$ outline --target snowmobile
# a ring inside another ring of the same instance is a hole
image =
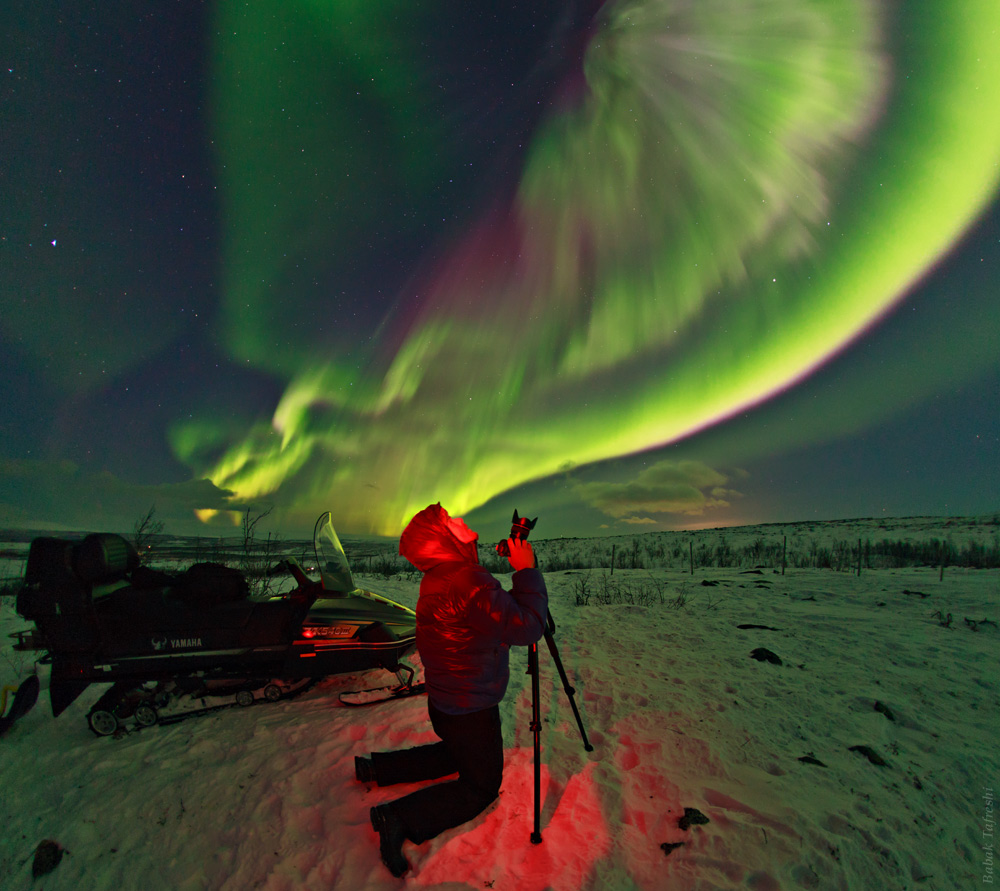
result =
[[[320,580],[312,580],[295,560],[283,561],[297,586],[289,593],[262,601],[252,600],[245,576],[218,563],[198,563],[176,576],[142,566],[134,546],[113,532],[91,534],[79,542],[50,537],[35,538],[30,547],[23,588],[17,599],[17,613],[34,623],[34,629],[15,633],[15,649],[46,651],[41,661],[51,663],[49,690],[53,716],[58,716],[92,684],[112,684],[87,714],[88,725],[99,736],[116,734],[131,720],[139,728],[232,704],[249,705],[259,700],[273,701],[295,694],[322,677],[381,668],[396,673],[399,684],[387,689],[392,696],[420,692],[421,685],[413,685],[414,669],[401,660],[415,649],[415,611],[357,586],[328,511],[317,520],[312,538]]]

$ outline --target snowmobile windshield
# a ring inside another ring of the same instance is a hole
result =
[[[324,512],[317,521],[314,530],[314,548],[323,586],[328,596],[346,596],[357,589],[342,545],[333,525],[331,512]]]

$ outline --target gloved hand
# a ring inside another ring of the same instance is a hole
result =
[[[515,572],[523,569],[536,567],[536,561],[532,546],[527,540],[510,538],[507,541],[509,549],[509,554],[508,559]]]

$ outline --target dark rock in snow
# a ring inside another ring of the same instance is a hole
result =
[[[750,653],[751,657],[758,661],[765,661],[779,666],[783,664],[779,656],[766,648],[756,648]]]
[[[668,857],[672,851],[678,848],[684,846],[685,843],[682,842],[678,843],[662,843],[660,846]]]
[[[710,823],[709,818],[696,809],[686,807],[684,814],[679,820],[678,824],[680,829],[685,830],[689,829],[693,825],[700,825]]]
[[[35,851],[32,869],[32,876],[36,879],[41,876],[49,874],[58,866],[63,856],[64,850],[58,843],[52,840],[47,839],[40,842]]]
[[[887,719],[894,722],[896,720],[892,711],[887,706],[877,700],[874,705],[874,710],[885,715]]]
[[[827,766],[826,764],[816,758],[810,753],[805,756],[802,756],[797,759],[801,762],[826,768]]]
[[[997,623],[985,617],[983,620],[973,620],[965,617],[964,622],[970,627],[972,631],[979,631],[979,626],[986,625],[991,625],[995,628],[998,628]]]
[[[849,750],[865,756],[871,763],[877,766],[884,767],[888,766],[887,762],[875,751],[870,747],[862,745],[850,746]]]

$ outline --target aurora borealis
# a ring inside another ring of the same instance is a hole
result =
[[[133,516],[144,500],[214,520],[248,504],[274,504],[277,522],[300,527],[331,508],[342,530],[394,535],[417,509],[435,501],[492,523],[516,490],[561,519],[564,534],[798,518],[802,484],[764,479],[775,467],[798,467],[807,450],[869,434],[961,392],[984,414],[958,411],[970,424],[953,463],[967,462],[968,478],[941,469],[953,490],[887,507],[896,512],[986,511],[977,466],[990,466],[998,436],[986,401],[999,373],[996,207],[1000,179],[1000,9],[989,0],[944,2],[933,13],[874,0],[677,0],[533,4],[484,12],[456,2],[229,2],[163,21],[120,6],[87,26],[26,16],[8,72],[16,195],[3,235],[2,326],[11,385],[19,394],[5,410],[1,455],[5,523],[55,520],[59,490],[100,503],[99,515]],[[846,485],[830,462],[802,470],[820,512],[873,512],[866,498],[821,504]],[[901,439],[884,456],[890,467],[907,460]],[[918,438],[947,443],[952,432],[923,429]],[[972,436],[982,465],[958,455]],[[80,137],[73,121],[104,121]],[[906,306],[921,307],[923,325],[905,317]]]

